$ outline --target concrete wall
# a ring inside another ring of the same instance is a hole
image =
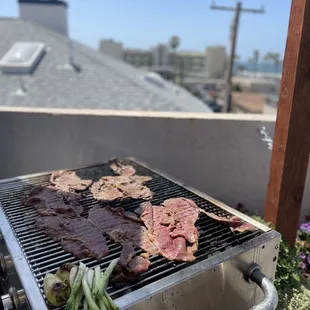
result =
[[[122,158],[132,156],[182,181],[187,185],[194,187],[234,207],[239,203],[252,210],[263,214],[269,169],[274,123],[274,116],[233,115],[166,113],[158,113],[120,112],[74,111],[69,110],[49,112],[21,112],[20,108],[14,112],[2,109],[0,113],[0,137],[1,141],[0,158],[0,178],[4,178],[54,169],[67,168],[100,162],[115,156]],[[310,195],[310,179],[308,185],[304,203],[303,214],[309,209]]]

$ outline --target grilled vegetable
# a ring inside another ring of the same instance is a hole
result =
[[[81,300],[82,302],[83,292],[82,288],[81,286],[75,298],[75,301],[74,310],[79,310],[80,308]]]
[[[94,275],[95,273],[94,269],[90,268],[89,269],[87,275],[88,284],[90,288],[90,290],[92,290],[94,279]]]
[[[109,280],[109,278],[115,267],[119,261],[119,259],[117,258],[112,261],[106,269],[98,284],[95,288],[94,288],[92,293],[95,298],[103,295]]]
[[[94,310],[100,310],[100,309],[97,305],[95,301],[92,297],[90,288],[88,284],[87,277],[88,276],[84,277],[82,281],[82,285],[86,300],[89,307],[89,309]]]
[[[70,286],[71,287],[72,287],[76,276],[78,271],[78,267],[74,266],[73,266],[70,272],[69,278]]]
[[[114,302],[105,290],[102,297],[101,298],[101,299],[105,304],[109,310],[111,309],[112,310],[119,310],[119,308]]]
[[[44,292],[48,301],[54,306],[58,307],[64,305],[67,301],[70,295],[71,290],[69,285],[60,279],[60,278],[53,274],[49,273],[47,273],[44,278]]]
[[[99,266],[96,266],[94,271],[95,271],[94,277],[94,281],[92,291],[92,295],[98,285],[101,277],[101,270]]]
[[[62,280],[68,284],[70,284],[70,272],[73,267],[75,267],[74,264],[70,263],[65,263],[57,270],[56,275],[57,276]]]
[[[73,283],[70,296],[67,302],[65,310],[75,310],[76,300],[78,300],[80,295],[79,294],[80,289],[82,280],[86,269],[86,266],[81,261],[78,268],[78,271]]]
[[[119,259],[114,259],[109,265],[101,277],[99,282],[97,286],[98,288],[99,299],[104,303],[109,310],[116,310],[120,309],[118,307],[113,301],[108,294],[107,295],[106,289],[110,276],[118,262],[119,262]]]

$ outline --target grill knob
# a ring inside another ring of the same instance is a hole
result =
[[[24,290],[19,290],[17,291],[15,287],[10,287],[9,292],[9,294],[2,295],[1,297],[1,301],[2,305],[1,310],[19,310],[21,309],[23,304],[27,302],[26,296],[24,292]]]
[[[8,278],[8,269],[12,267],[13,265],[13,263],[10,256],[4,256],[1,252],[0,255],[0,277],[5,280]]]

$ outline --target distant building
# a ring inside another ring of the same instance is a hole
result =
[[[100,43],[99,47],[99,51],[105,54],[118,60],[123,60],[123,47],[122,43],[118,42],[113,41],[115,40],[109,39],[107,40],[101,40]]]
[[[172,54],[167,45],[163,44],[158,44],[151,49],[152,55],[152,61],[154,66],[160,66],[160,67],[172,65]]]
[[[186,77],[195,75],[213,78],[222,78],[224,75],[227,57],[225,47],[221,46],[212,46],[207,48],[205,52],[195,51],[177,51],[176,54],[165,44],[159,44],[149,49],[129,49],[123,48],[121,44],[112,40],[101,40],[99,43],[99,50],[103,53],[107,54],[119,60],[121,59],[126,62],[136,67],[148,67],[150,70],[158,72],[166,76],[171,76],[171,77],[182,74]]]
[[[123,54],[123,58],[122,60],[136,67],[148,67],[152,66],[153,61],[152,59],[152,55],[151,51],[138,49],[124,49]]]
[[[223,46],[218,45],[220,46],[209,46],[206,50],[206,70],[210,78],[222,78],[224,75],[226,67],[227,61],[226,48]]]
[[[206,62],[206,57],[205,53],[201,52],[193,51],[195,52],[180,51],[177,55],[177,57],[183,61],[184,69],[185,72],[205,72],[206,70],[205,66]]]

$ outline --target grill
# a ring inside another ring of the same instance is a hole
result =
[[[55,272],[63,263],[68,262],[79,263],[71,254],[65,252],[59,244],[35,228],[35,220],[37,212],[31,207],[23,207],[23,200],[31,188],[35,185],[48,185],[50,173],[31,175],[2,182],[0,190],[0,200],[2,208],[0,216],[3,212],[5,216],[1,222],[2,233],[9,249],[18,274],[22,283],[32,309],[40,309],[44,302],[43,279],[47,272]],[[133,307],[153,296],[157,296],[159,291],[158,285],[160,284],[180,281],[184,282],[188,278],[195,275],[200,268],[210,261],[209,267],[219,265],[216,261],[223,261],[223,257],[233,257],[255,247],[259,244],[265,244],[280,237],[274,232],[271,234],[264,229],[259,229],[253,232],[234,233],[225,225],[221,224],[201,214],[196,224],[200,235],[199,240],[199,250],[194,254],[197,258],[193,263],[183,263],[168,261],[159,255],[150,257],[151,265],[148,271],[143,274],[138,283],[130,285],[122,289],[108,288],[108,292],[121,308]],[[228,217],[233,215],[221,207],[211,199],[206,198],[184,187],[164,176],[131,159],[122,161],[135,167],[138,175],[144,175],[151,176],[153,180],[146,185],[155,193],[152,203],[156,205],[161,203],[166,199],[177,197],[184,197],[194,200],[199,207],[209,212]],[[82,178],[89,179],[96,181],[103,176],[114,174],[106,163],[75,169],[76,173]],[[111,260],[120,256],[121,246],[113,242],[107,238],[110,254],[99,261],[89,258],[81,260],[89,267],[100,265],[103,270],[107,267]],[[86,195],[81,201],[84,211],[81,216],[87,217],[89,209],[99,204],[87,190]],[[108,205],[123,207],[125,211],[133,211],[143,201],[135,201],[113,203]],[[146,292],[151,286],[155,291],[151,294]],[[211,268],[204,267],[205,271]],[[18,256],[22,256],[21,262]],[[274,273],[274,268],[270,273]]]

